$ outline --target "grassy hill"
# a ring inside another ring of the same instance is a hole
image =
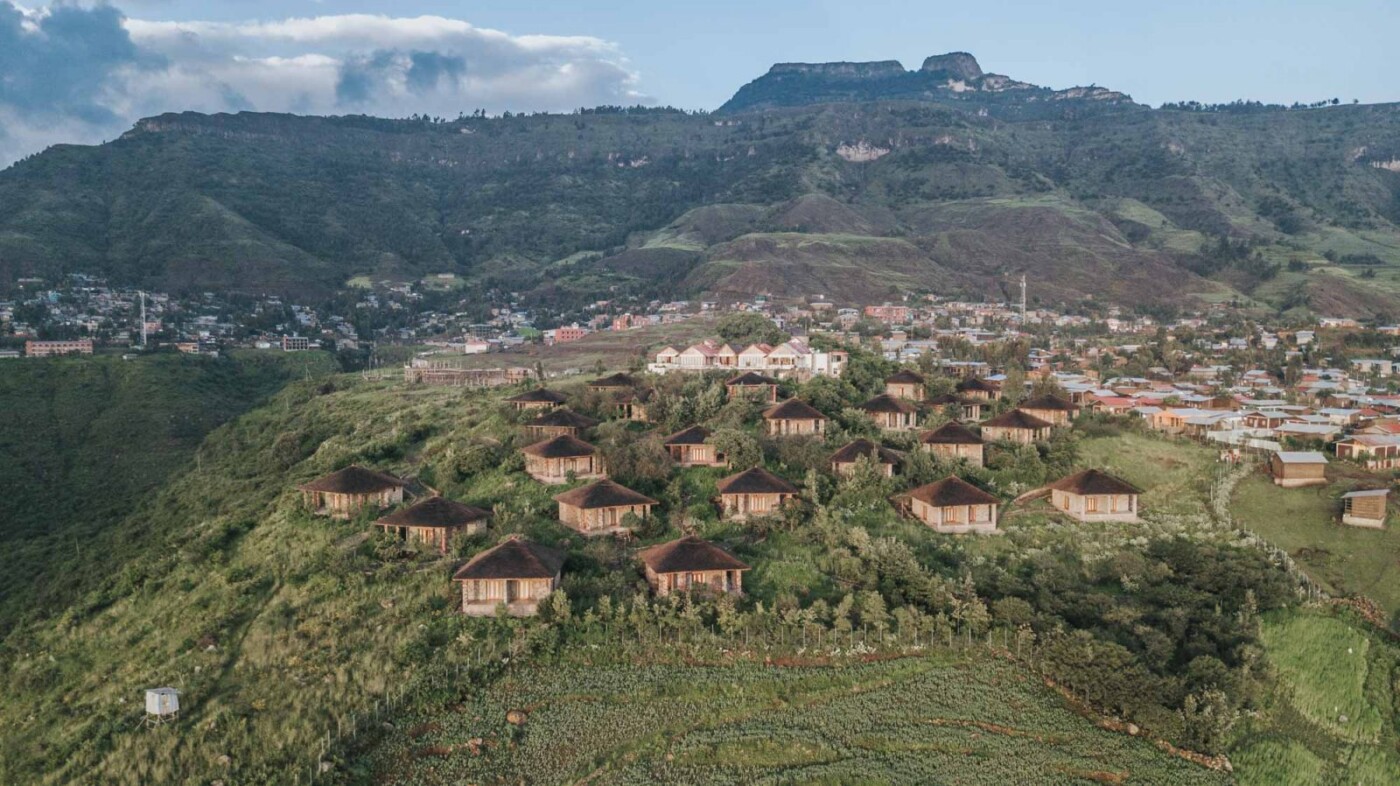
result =
[[[1007,276],[1030,275],[1033,298],[1047,305],[1096,298],[1131,305],[1171,305],[1229,298],[1338,315],[1400,315],[1400,174],[1386,163],[1400,157],[1400,107],[1152,109],[1115,100],[1008,90],[992,93],[796,96],[791,105],[758,104],[716,115],[646,110],[460,119],[442,122],[264,115],[166,115],[142,121],[121,139],[96,147],[59,146],[0,172],[0,290],[21,276],[86,271],[153,288],[257,290],[314,298],[357,281],[453,272],[469,286],[523,292],[531,302],[575,305],[611,295],[747,297],[764,290],[861,302],[912,289],[995,297]]]

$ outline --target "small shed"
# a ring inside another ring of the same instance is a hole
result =
[[[406,483],[392,475],[353,465],[299,486],[305,505],[318,515],[344,519],[352,518],[365,508],[386,508],[402,502]]]
[[[893,476],[895,467],[903,458],[900,453],[865,438],[859,438],[850,442],[832,454],[829,460],[834,474],[847,475],[854,471],[857,462],[861,457],[875,461],[884,475],[888,477]]]
[[[528,541],[519,536],[513,536],[500,544],[475,556],[456,572],[452,580],[461,583],[463,613],[470,616],[492,616],[503,603],[511,616],[534,616],[538,611],[538,603],[559,587],[565,556],[563,552]]]
[[[918,409],[907,401],[888,393],[882,393],[862,403],[859,408],[872,418],[878,427],[884,430],[900,431],[914,429],[917,425]]]
[[[951,461],[962,460],[979,467],[984,466],[985,445],[981,437],[966,426],[956,421],[950,421],[919,436],[919,442],[922,449],[934,454],[940,461]]]
[[[885,393],[900,398],[915,401],[922,401],[925,396],[925,379],[919,374],[909,369],[901,369],[885,379]]]
[[[506,403],[510,404],[515,410],[552,409],[564,405],[567,400],[563,395],[545,388],[538,388],[533,390],[527,391],[505,399]]]
[[[912,515],[936,531],[949,534],[990,533],[997,530],[999,502],[996,497],[956,476],[950,476],[944,479],[915,489],[908,493],[909,510]]]
[[[1371,490],[1356,490],[1342,494],[1343,506],[1342,522],[1346,525],[1380,529],[1386,525],[1389,489],[1373,489]]]
[[[745,397],[771,403],[777,402],[778,388],[778,382],[774,379],[752,371],[730,379],[725,384],[728,398],[732,400],[738,397]]]
[[[760,467],[755,467],[722,479],[717,483],[722,514],[729,519],[742,520],[752,515],[762,516],[777,512],[782,505],[797,497],[799,490],[789,482]]]
[[[532,438],[541,440],[563,435],[581,437],[584,432],[598,425],[598,420],[575,412],[566,408],[560,407],[546,412],[523,426],[526,434]]]
[[[1327,481],[1325,474],[1328,459],[1321,452],[1311,451],[1278,451],[1273,454],[1270,461],[1271,474],[1276,485],[1287,488],[1326,485]]]
[[[604,534],[625,531],[623,520],[629,513],[640,519],[648,518],[657,501],[623,486],[611,480],[604,479],[559,494],[554,497],[559,506],[559,519],[561,523],[586,535]]]
[[[718,546],[692,535],[642,550],[639,554],[648,583],[655,595],[663,597],[675,592],[704,590],[715,593],[742,594],[742,575],[751,567]]]
[[[677,465],[683,467],[712,466],[722,466],[727,463],[725,458],[709,440],[712,432],[698,424],[663,438],[663,445]]]
[[[145,697],[146,723],[157,724],[169,722],[178,718],[180,708],[179,701],[179,691],[172,687],[163,687],[145,690]]]
[[[573,436],[563,435],[521,448],[526,460],[526,472],[541,483],[554,484],[567,482],[571,473],[575,479],[591,479],[605,477],[605,472],[602,458],[594,446]]]
[[[1053,427],[1052,424],[1019,409],[1014,409],[981,423],[982,437],[988,441],[1007,441],[1022,444],[1031,444],[1042,441],[1048,438]]]
[[[450,540],[459,534],[474,534],[485,529],[491,514],[486,510],[470,506],[438,496],[433,496],[374,521],[376,526],[388,532],[392,532],[404,539],[409,539],[428,544],[443,554],[448,553]]]
[[[771,436],[822,435],[825,430],[826,416],[805,402],[794,398],[775,405],[764,411],[762,416],[766,426],[767,433]]]

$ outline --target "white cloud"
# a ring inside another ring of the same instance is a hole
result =
[[[398,116],[420,113],[450,117],[480,108],[489,111],[563,111],[586,105],[646,103],[637,75],[615,43],[588,36],[515,35],[440,16],[398,17],[350,14],[249,22],[167,21],[123,18],[110,12],[59,5],[31,10],[0,0],[0,47],[6,35],[42,56],[72,57],[73,41],[57,46],[44,31],[44,21],[64,7],[72,15],[93,14],[94,53],[110,50],[111,37],[127,38],[128,56],[97,60],[83,72],[81,118],[72,107],[45,105],[42,84],[28,93],[24,104],[6,100],[7,70],[26,68],[26,59],[0,55],[0,165],[52,142],[93,142],[115,136],[140,117],[170,111],[263,111],[327,114],[357,113]],[[3,30],[9,12],[12,25]]]

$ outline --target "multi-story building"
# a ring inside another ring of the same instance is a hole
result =
[[[81,339],[79,340],[57,340],[53,341],[31,340],[25,342],[25,355],[29,357],[44,357],[74,354],[89,355],[93,354],[93,342],[89,339]]]

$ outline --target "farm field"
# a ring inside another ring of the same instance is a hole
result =
[[[454,783],[761,784],[1010,783],[1229,783],[1229,777],[1159,751],[1150,742],[1097,728],[1024,669],[996,660],[917,657],[840,666],[772,667],[753,662],[685,667],[620,663],[534,666],[498,681],[472,699],[442,712],[401,719],[391,737],[376,749],[368,763],[374,783],[421,786]],[[529,719],[518,727],[506,722],[508,711],[526,709]]]
[[[1400,535],[1392,526],[1380,531],[1344,526],[1339,523],[1340,507],[1337,490],[1331,487],[1290,489],[1276,487],[1261,473],[1246,478],[1236,489],[1232,509],[1238,522],[1290,554],[1313,579],[1336,594],[1361,594],[1377,602],[1392,616],[1400,611]]]
[[[1398,742],[1393,675],[1400,657],[1396,647],[1367,635],[1363,629],[1320,612],[1270,614],[1264,619],[1263,634],[1266,650],[1279,678],[1269,707],[1243,732],[1231,757],[1240,783],[1244,786],[1286,784],[1391,784],[1400,782],[1400,757],[1395,750]]]

